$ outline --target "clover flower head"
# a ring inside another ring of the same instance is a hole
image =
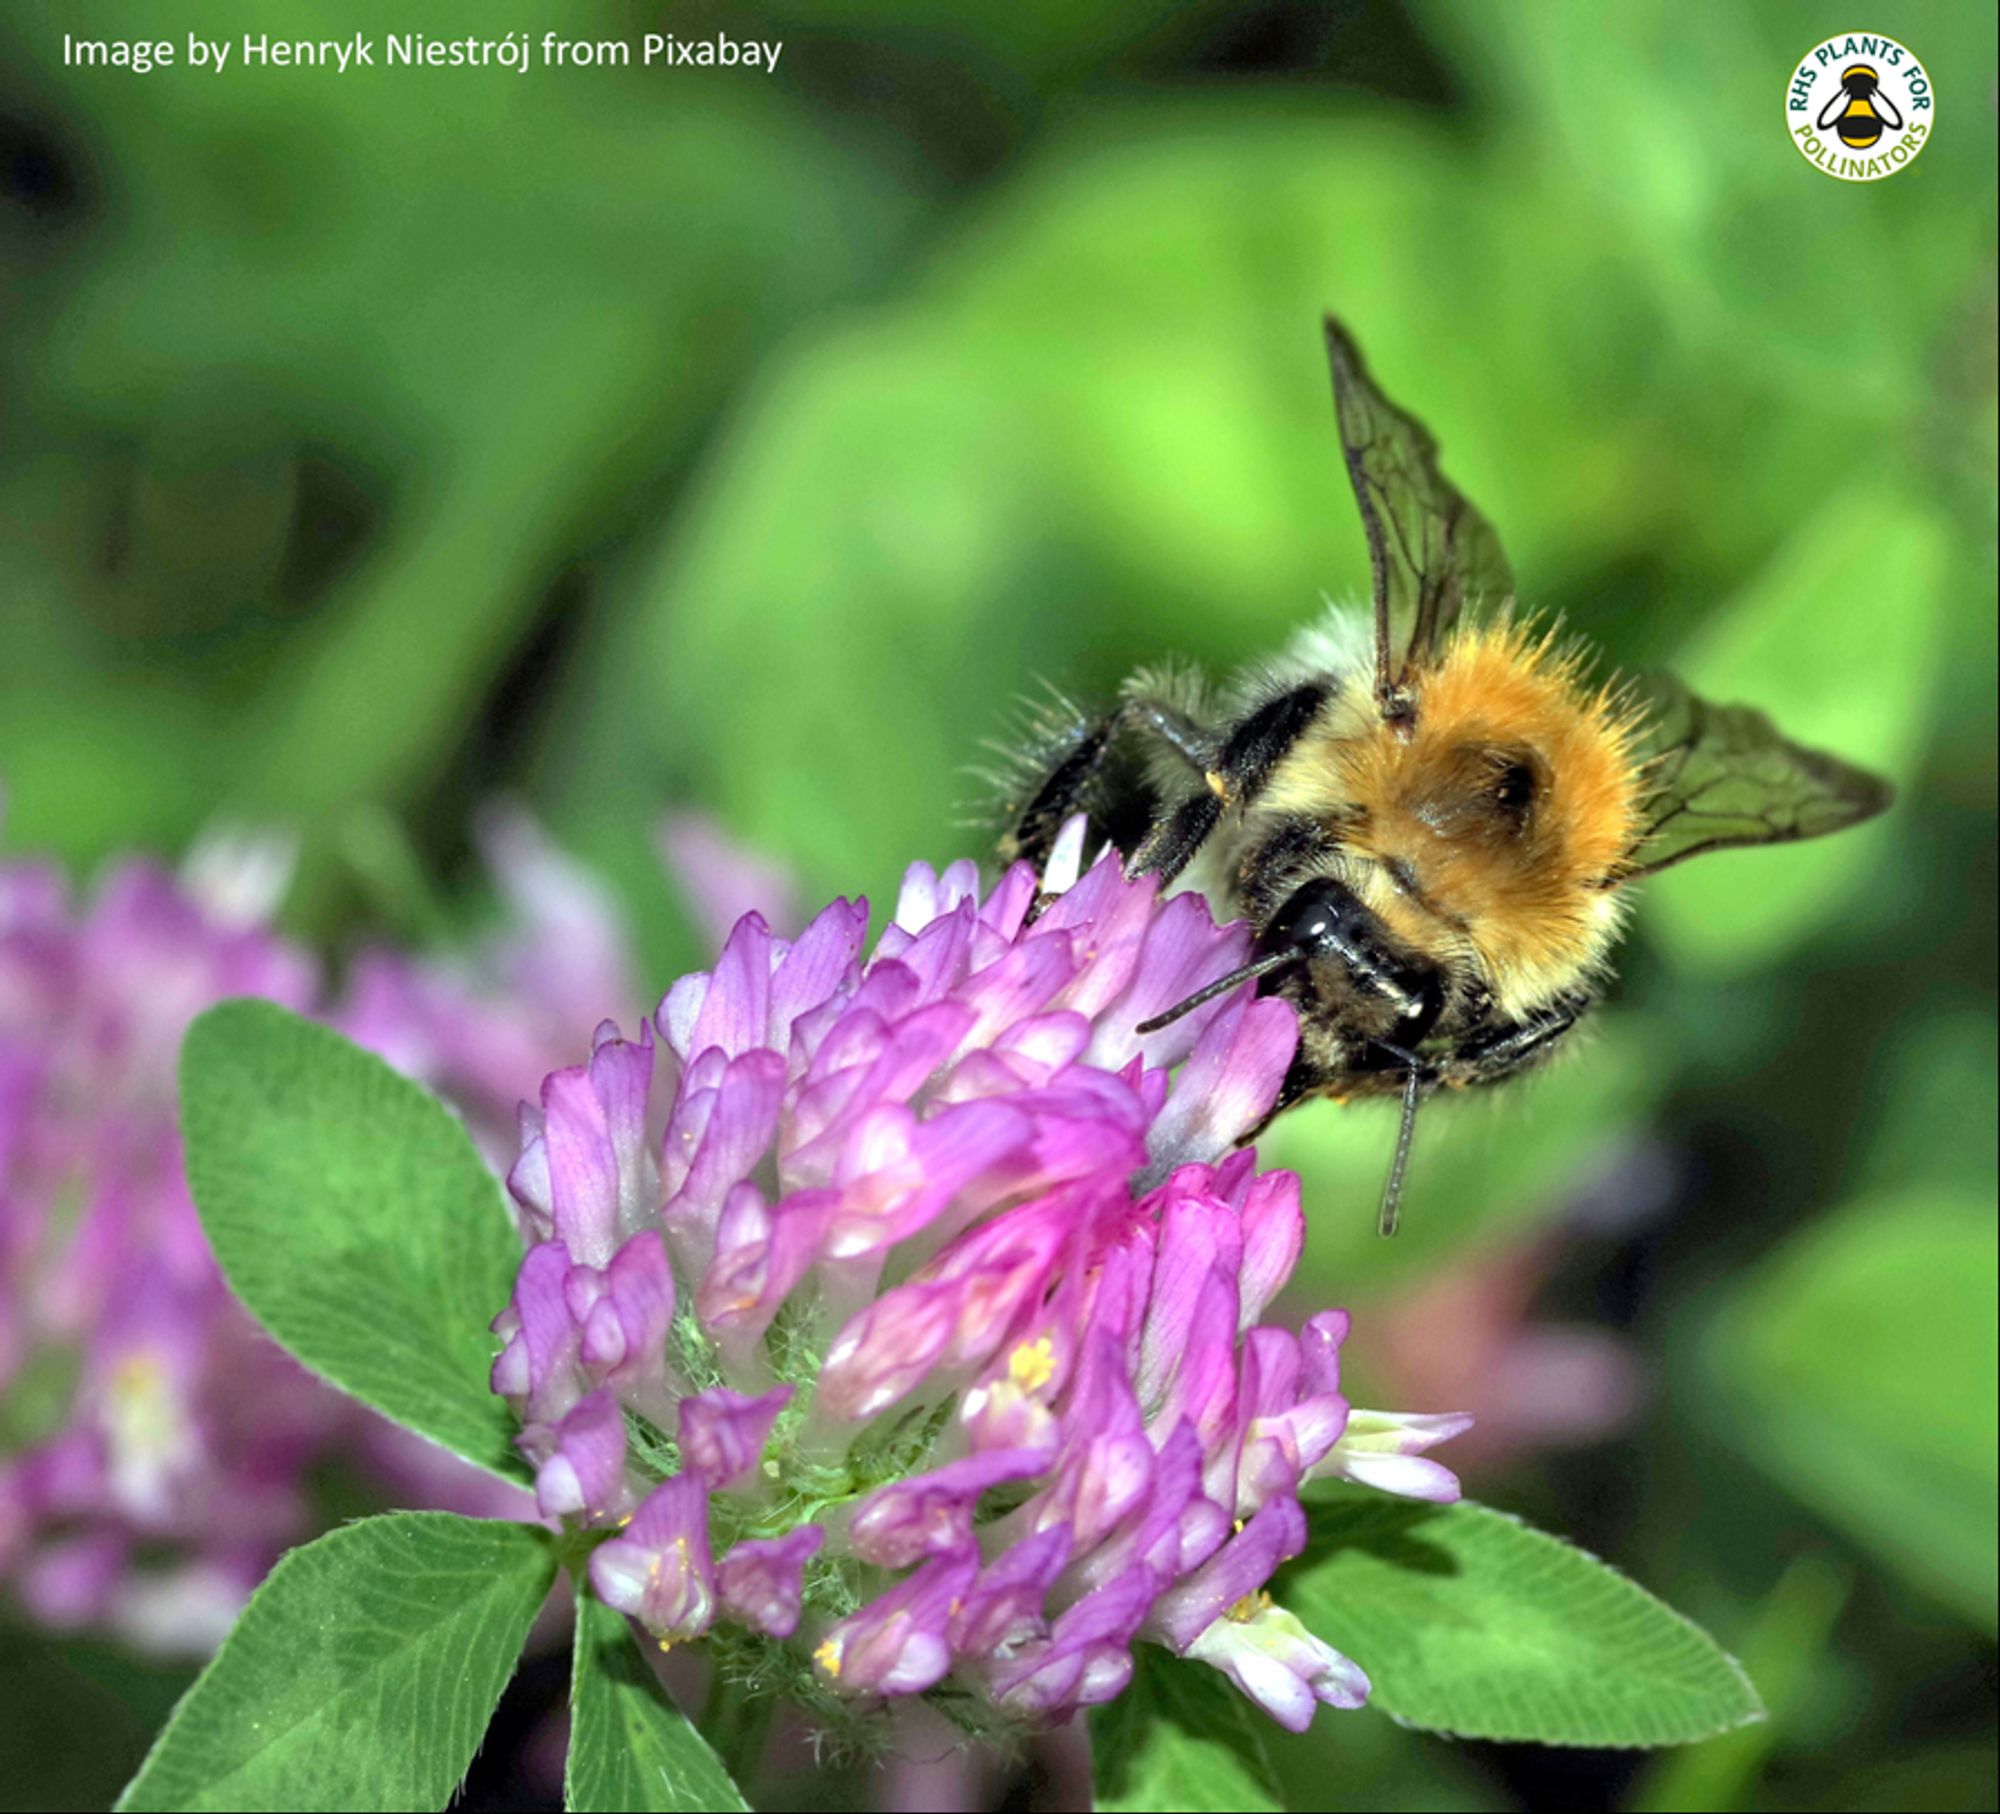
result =
[[[212,1647],[281,1550],[311,1533],[307,1475],[335,1454],[402,1499],[519,1516],[521,1498],[353,1404],[310,1376],[259,1331],[226,1287],[187,1187],[175,1112],[180,1039],[197,1013],[228,996],[257,996],[309,1013],[320,997],[316,966],[267,923],[291,868],[289,842],[249,832],[206,836],[177,875],[141,859],[117,863],[82,901],[51,865],[0,863],[0,1540],[0,1577],[31,1616],[48,1626],[105,1626],[152,1650],[198,1654]],[[522,1055],[514,1077],[529,1078],[546,1061],[547,1046]]]
[[[219,1636],[244,1596],[306,1519],[301,1482],[309,1460],[349,1418],[342,1404],[260,1335],[228,1294],[186,1190],[175,1118],[175,1067],[180,1037],[194,1014],[225,995],[257,994],[303,1010],[317,989],[312,963],[261,924],[271,873],[285,855],[255,841],[206,848],[183,880],[143,860],[114,866],[86,904],[75,902],[55,869],[22,861],[0,865],[0,1393],[8,1412],[0,1439],[0,1570],[31,1614],[52,1625],[108,1624],[155,1648],[203,1648]]]
[[[713,1636],[770,1647],[818,1702],[972,1694],[1010,1720],[1046,1724],[1120,1693],[1142,1640],[1215,1666],[1289,1728],[1366,1697],[1366,1677],[1269,1599],[1268,1582],[1306,1540],[1300,1488],[1324,1474],[1445,1501],[1457,1482],[1420,1452],[1465,1422],[1352,1411],[1339,1388],[1344,1312],[1323,1312],[1295,1333],[1260,1321],[1304,1241],[1298,1182],[1236,1144],[1270,1109],[1297,1042],[1293,1009],[1244,987],[1143,1036],[1137,1027],[1241,964],[1247,929],[1215,926],[1202,898],[1127,879],[1108,857],[1079,875],[1080,823],[1040,877],[1018,864],[985,893],[971,864],[909,869],[889,924],[866,956],[866,904],[836,900],[788,941],[753,913],[737,921],[713,971],[681,979],[633,1037],[602,1023],[586,1063],[550,1075],[523,1117],[510,1184],[527,1246],[492,1379],[518,1414],[543,1513],[601,1533],[588,1568],[593,1589],[667,1647]]]

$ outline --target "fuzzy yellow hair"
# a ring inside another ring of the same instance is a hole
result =
[[[1371,905],[1409,943],[1434,949],[1441,937],[1473,955],[1503,1008],[1513,1012],[1547,1000],[1600,967],[1617,930],[1614,882],[1640,831],[1641,776],[1635,715],[1612,688],[1589,685],[1580,654],[1553,634],[1504,619],[1459,632],[1420,680],[1414,728],[1378,721],[1326,748],[1350,815],[1342,836],[1355,853],[1373,857],[1406,885],[1372,891]],[[1496,760],[1518,752],[1538,781],[1532,806],[1518,826],[1480,809]]]

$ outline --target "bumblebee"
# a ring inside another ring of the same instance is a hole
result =
[[[1418,1105],[1440,1089],[1491,1086],[1531,1069],[1559,1050],[1604,991],[1631,883],[1704,851],[1825,835],[1884,811],[1891,790],[1877,777],[1786,740],[1758,710],[1707,703],[1667,676],[1593,684],[1581,651],[1515,615],[1513,582],[1493,528],[1441,472],[1433,437],[1377,388],[1347,332],[1330,316],[1325,325],[1339,438],[1370,554],[1373,611],[1334,612],[1271,662],[1219,689],[1174,665],[1136,673],[1108,710],[1050,714],[1017,776],[1000,856],[1043,861],[1063,824],[1082,812],[1094,847],[1116,846],[1129,872],[1204,891],[1220,918],[1247,918],[1256,933],[1249,962],[1140,1028],[1147,1033],[1247,980],[1297,1006],[1301,1040],[1272,1114],[1314,1097],[1397,1097],[1402,1119],[1380,1211],[1383,1234],[1393,1233]]]
[[[1817,124],[1822,131],[1832,128],[1845,145],[1863,151],[1877,143],[1885,129],[1900,130],[1905,123],[1898,109],[1880,90],[1878,72],[1869,65],[1856,63],[1843,72],[1839,91],[1820,113]]]

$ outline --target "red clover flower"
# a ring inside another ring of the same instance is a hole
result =
[[[141,860],[115,866],[86,905],[75,905],[54,868],[20,861],[0,865],[0,1401],[0,1571],[32,1615],[50,1625],[111,1624],[148,1647],[202,1650],[220,1636],[270,1562],[306,1525],[303,1478],[310,1460],[353,1421],[350,1409],[260,1334],[228,1293],[186,1189],[175,1117],[175,1063],[181,1034],[196,1012],[229,994],[255,994],[304,1010],[318,989],[311,961],[263,928],[262,860],[233,866],[234,886],[203,890]]]
[[[109,1627],[150,1649],[198,1653],[213,1647],[279,1552],[312,1532],[309,1473],[336,1454],[402,1501],[519,1517],[526,1500],[319,1383],[264,1336],[229,1292],[188,1193],[176,1120],[176,1066],[181,1037],[198,1012],[228,996],[257,996],[313,1013],[322,995],[316,964],[269,929],[270,912],[289,879],[291,854],[280,839],[209,836],[178,876],[140,859],[115,864],[87,900],[75,901],[55,867],[20,860],[0,864],[0,1582],[44,1625]],[[470,960],[418,959],[383,948],[364,955],[333,1018],[355,1038],[432,1083],[495,1148],[504,1141],[513,1101],[575,1038],[558,1004],[624,985],[626,933],[602,887],[517,814],[490,823],[486,849],[508,913],[506,928]]]
[[[1304,1240],[1298,1181],[1235,1143],[1269,1111],[1297,1040],[1291,1007],[1241,988],[1143,1037],[1133,1029],[1242,962],[1247,930],[1214,925],[1204,900],[1126,879],[1110,857],[1078,876],[1079,824],[1041,878],[1016,865],[983,897],[973,865],[909,869],[889,925],[865,959],[866,904],[836,900],[789,942],[751,913],[737,922],[713,971],[678,981],[634,1039],[604,1022],[587,1063],[547,1077],[510,1177],[527,1249],[492,1379],[518,1413],[542,1513],[603,1533],[588,1567],[595,1591],[668,1647],[711,1635],[754,1648],[806,1700],[973,1697],[1026,1724],[1059,1720],[1122,1691],[1140,1641],[1213,1664],[1287,1728],[1304,1729],[1318,1704],[1359,1706],[1367,1677],[1271,1600],[1266,1584],[1305,1544],[1304,1483],[1328,1474],[1439,1502],[1457,1497],[1457,1480],[1422,1452],[1468,1421],[1351,1410],[1339,1387],[1346,1313],[1322,1311],[1295,1333],[1259,1320],[1292,1271]]]

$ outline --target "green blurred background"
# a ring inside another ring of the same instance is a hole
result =
[[[1337,467],[1316,316],[1335,307],[1503,534],[1525,594],[1625,661],[1663,663],[1897,779],[1896,811],[1828,845],[1712,858],[1651,886],[1589,1058],[1423,1126],[1401,1240],[1370,1231],[1389,1131],[1379,1115],[1319,1109],[1280,1124],[1266,1155],[1303,1172],[1315,1239],[1300,1300],[1349,1302],[1367,1391],[1409,1405],[1513,1382],[1467,1485],[1607,1555],[1740,1651],[1773,1709],[1769,1724],[1665,1759],[1438,1743],[1356,1715],[1288,1748],[1301,1807],[1990,1808],[1995,1804],[1995,21],[1980,8],[1878,3],[1865,25],[1912,38],[1941,101],[1925,156],[1884,184],[1831,182],[1784,142],[1788,69],[1846,10],[1789,4],[1563,4],[860,0],[634,6],[30,4],[0,16],[0,762],[7,852],[54,851],[81,869],[134,845],[176,855],[215,817],[292,823],[304,838],[290,924],[330,952],[488,910],[466,827],[483,800],[516,792],[623,889],[656,986],[705,956],[655,857],[659,812],[691,803],[825,893],[888,890],[904,861],[976,851],[962,769],[1038,675],[1086,692],[1167,651],[1232,665],[1364,580],[1364,550]],[[60,37],[544,30],[783,38],[780,72],[117,72],[64,69]],[[176,1683],[101,1648],[3,1635],[11,1721],[0,1803],[85,1806],[116,1787]],[[474,1784],[476,1806],[531,1800],[533,1748],[498,1732]],[[525,1731],[555,1678],[507,1703]]]

